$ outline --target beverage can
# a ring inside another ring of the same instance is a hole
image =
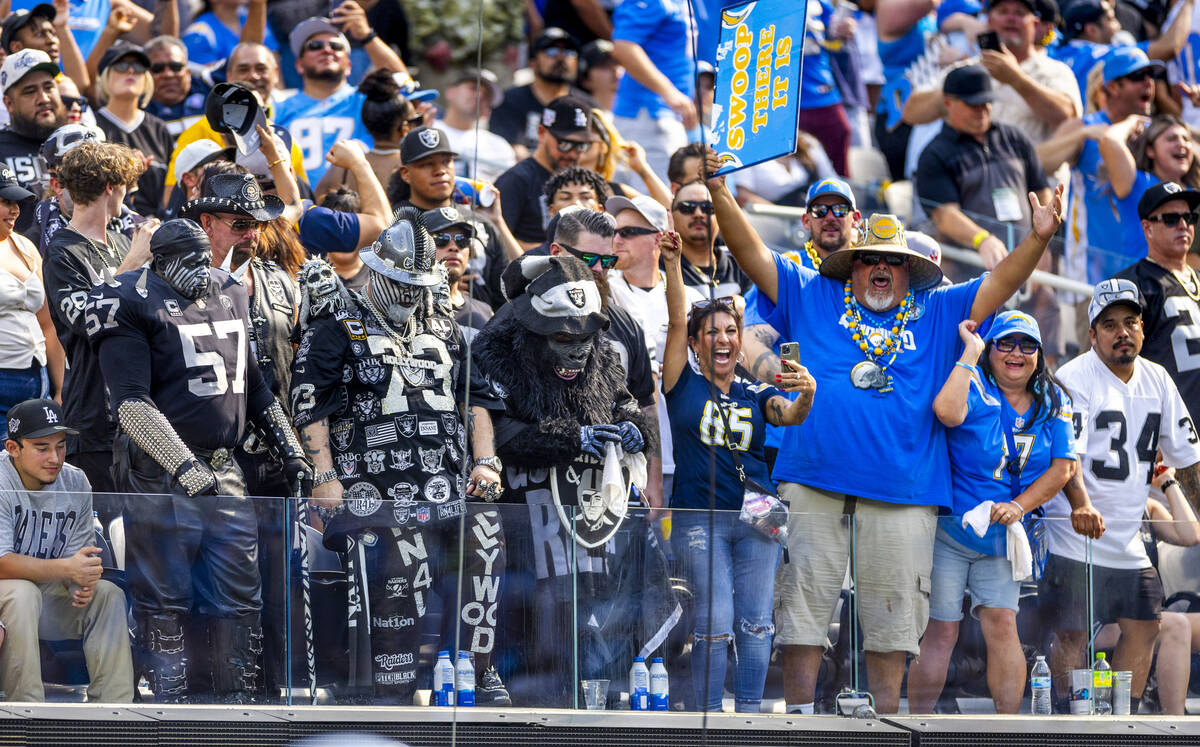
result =
[[[494,186],[484,181],[462,177],[455,177],[454,202],[462,204],[477,204],[481,207],[488,208],[494,205],[497,193]]]

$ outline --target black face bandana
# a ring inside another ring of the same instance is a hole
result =
[[[390,323],[399,328],[404,327],[416,309],[419,302],[425,298],[426,287],[407,284],[398,282],[372,271],[369,278],[368,295],[371,300],[385,315]]]
[[[156,257],[153,263],[154,271],[158,274],[177,292],[183,297],[194,300],[199,299],[207,293],[210,280],[212,255],[211,250],[206,249],[201,251],[194,251],[163,257]]]
[[[552,366],[555,373],[559,378],[568,381],[574,380],[585,367],[594,344],[595,336],[590,336],[583,340],[559,341],[553,338],[547,338],[546,343],[548,354],[548,363]]]

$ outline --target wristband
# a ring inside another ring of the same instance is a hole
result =
[[[1178,486],[1178,482],[1175,478],[1171,478],[1163,483],[1161,487],[1161,491],[1165,494],[1168,489],[1173,486]]]
[[[370,33],[361,39],[354,40],[362,46],[364,46],[379,37],[375,30],[371,30]]]
[[[974,367],[961,361],[956,361],[954,365],[957,367],[961,367],[967,370],[973,374],[975,371]]]
[[[313,482],[314,487],[319,486],[337,479],[337,474],[335,470],[329,469],[315,475]]]
[[[985,230],[981,230],[972,237],[972,247],[977,250],[983,241],[991,236],[990,232]]]

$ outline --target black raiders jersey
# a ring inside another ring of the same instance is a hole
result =
[[[1142,356],[1166,368],[1193,417],[1200,409],[1200,303],[1193,299],[1171,271],[1145,258],[1115,275],[1132,281],[1139,287],[1145,302],[1143,317],[1145,335]]]
[[[453,319],[440,315],[415,321],[416,331],[407,347],[395,339],[362,307],[338,312],[312,321],[302,333],[293,363],[291,405],[296,428],[327,418],[334,467],[343,486],[344,510],[331,526],[331,533],[340,534],[356,528],[422,523],[456,517],[463,512],[465,491],[464,467],[468,457],[468,437],[457,406],[468,390],[465,343],[461,329]],[[483,378],[471,375],[469,404],[489,407],[492,401]]]
[[[121,402],[133,398],[149,399],[163,413],[186,444],[200,449],[232,448],[242,441],[248,409],[263,411],[273,402],[252,355],[247,327],[248,303],[244,287],[224,271],[213,269],[207,295],[194,301],[183,297],[151,270],[136,270],[118,275],[115,286],[100,284],[93,290],[84,313],[87,333],[100,358],[101,368],[109,389],[114,413]]]

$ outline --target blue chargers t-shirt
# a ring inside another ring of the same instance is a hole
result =
[[[110,0],[69,0],[69,15],[68,26],[84,58],[87,58],[95,46],[106,24],[111,11]],[[11,0],[11,11],[30,10],[47,0]]]
[[[875,113],[885,117],[886,126],[889,131],[901,124],[903,109],[913,89],[911,81],[905,76],[907,69],[925,54],[929,38],[937,32],[932,15],[926,15],[902,36],[895,40],[887,42],[880,40],[876,46],[883,68],[885,82],[881,90]]]
[[[914,293],[914,304],[920,307],[919,317],[910,320],[903,334],[899,353],[887,370],[894,390],[886,394],[855,388],[850,379],[851,368],[866,359],[848,331],[842,284],[776,255],[779,294],[776,305],[760,293],[757,312],[789,341],[798,341],[802,361],[817,381],[817,394],[805,423],[786,429],[773,476],[776,481],[788,481],[840,493],[892,503],[951,507],[951,489],[945,429],[934,417],[931,403],[943,384],[960,346],[957,325],[968,316],[982,279]],[[881,315],[862,309],[862,328],[870,334],[893,326],[894,312]]]
[[[670,422],[676,468],[670,505],[674,509],[705,509],[709,508],[710,474],[710,453],[716,454],[715,507],[719,510],[740,510],[743,502],[743,489],[727,442],[737,450],[747,477],[765,487],[773,487],[764,458],[765,412],[768,400],[782,393],[772,386],[735,376],[728,394],[722,393],[688,363],[672,389],[666,393],[668,415]],[[724,410],[731,434],[726,439],[725,424],[711,396],[714,392],[717,396],[720,408]]]
[[[199,15],[185,30],[182,39],[188,51],[189,62],[205,65],[227,59],[234,48],[240,41],[240,30],[234,31],[225,26],[212,11]],[[268,24],[264,36],[264,46],[276,53],[279,49],[278,42]],[[248,17],[248,9],[242,8],[239,12],[240,27],[245,27]]]
[[[275,123],[286,127],[303,154],[303,164],[310,183],[315,185],[328,167],[325,156],[337,141],[347,139],[360,140],[369,147],[373,146],[373,139],[367,131],[361,120],[361,110],[365,96],[347,83],[327,99],[316,100],[301,91],[277,105]]]
[[[832,65],[826,45],[826,38],[833,15],[833,7],[825,0],[816,0],[807,4],[808,19],[805,28],[800,86],[801,90],[800,109],[813,109],[833,105],[842,102],[842,96],[833,74]]]
[[[613,41],[628,41],[639,45],[659,71],[682,93],[690,97],[694,96],[694,68],[687,0],[625,0],[613,12]],[[630,75],[625,75],[620,81],[612,113],[618,116],[634,118],[645,108],[651,117],[676,116],[659,95],[640,84]]]
[[[1075,459],[1074,433],[1069,395],[1058,389],[1062,408],[1056,417],[1048,419],[1049,402],[1044,402],[1036,424],[1023,423],[1023,428],[1015,428],[1018,416],[996,384],[986,379],[978,367],[973,367],[968,397],[968,412],[962,425],[948,429],[948,441],[953,487],[952,516],[943,516],[938,524],[955,542],[985,555],[1006,556],[1006,526],[995,522],[981,538],[971,529],[962,527],[961,516],[987,500],[1001,503],[1013,500],[1009,473],[1006,467],[1007,451],[1005,430],[1012,428],[1014,442],[1023,463],[1018,482],[1018,495],[1049,469],[1054,458]],[[1028,420],[1033,410],[1032,404],[1028,411],[1019,415]]]
[[[1076,77],[1080,92],[1086,96],[1088,79],[1091,71],[1115,46],[1078,39],[1073,39],[1048,48],[1047,52],[1050,57],[1069,66]],[[1150,42],[1146,41],[1135,45],[1144,52],[1148,51]]]

